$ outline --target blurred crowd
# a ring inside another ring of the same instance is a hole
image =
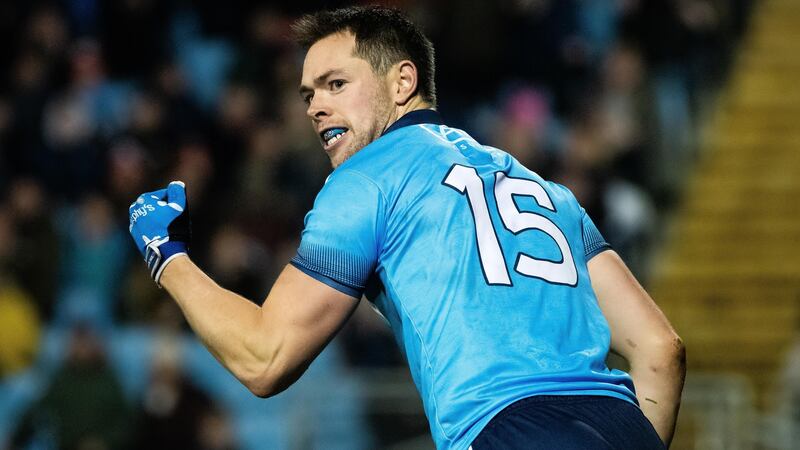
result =
[[[0,2],[0,155],[0,396],[0,448],[213,448],[258,447],[242,433],[258,433],[258,426],[241,422],[262,416],[251,411],[237,412],[222,399],[230,376],[215,370],[209,357],[194,365],[186,363],[195,346],[178,310],[152,282],[127,233],[127,208],[137,195],[178,179],[186,182],[193,225],[192,258],[222,285],[258,303],[295,250],[304,215],[331,169],[296,95],[303,55],[288,40],[289,25],[300,13],[352,3],[332,1],[32,0]],[[436,47],[439,109],[448,125],[463,128],[483,142],[507,150],[533,170],[572,189],[609,240],[643,279],[664,211],[668,209],[695,154],[698,128],[727,70],[750,7],[750,0],[504,0],[485,2],[400,0],[386,3],[405,9],[426,31]],[[389,332],[367,312],[359,312],[335,344],[331,367],[395,367],[403,363]],[[306,442],[292,435],[275,438],[282,442]],[[349,442],[343,448],[363,447],[369,441]],[[341,427],[361,427],[356,419]]]

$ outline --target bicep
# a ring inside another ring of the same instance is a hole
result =
[[[278,278],[261,308],[261,325],[271,336],[278,336],[279,340],[274,348],[274,360],[283,373],[296,373],[295,379],[308,366],[342,327],[358,305],[359,299],[341,292],[307,275],[292,265],[287,265]]]
[[[281,374],[282,382],[291,382],[298,377],[345,323],[356,307],[377,261],[383,214],[383,196],[375,183],[358,172],[344,170],[334,174],[319,193],[313,208],[306,217],[305,224],[297,254],[282,272],[262,306],[261,327],[264,336],[271,336],[272,343],[268,346],[266,359],[272,362],[271,372]]]
[[[674,340],[677,336],[667,319],[649,295],[642,287],[615,251],[606,250],[590,259],[588,265],[592,285],[600,307],[609,325],[611,332],[611,350],[630,360],[651,348],[658,348]]]

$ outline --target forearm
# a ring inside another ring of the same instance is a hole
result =
[[[213,355],[246,386],[250,387],[254,379],[260,377],[273,356],[269,350],[275,346],[270,345],[261,325],[261,311],[259,306],[240,296],[219,286],[201,270],[188,257],[182,256],[170,262],[164,270],[161,279],[161,284],[178,304],[191,327]]]
[[[651,422],[664,443],[669,446],[673,438],[685,375],[685,358],[684,351],[681,345],[676,352],[658,362],[648,361],[632,362],[630,373],[634,383],[638,400],[643,413]]]
[[[335,289],[290,265],[286,266],[272,287],[267,298],[261,307],[234,293],[222,288],[191,262],[186,253],[190,233],[188,219],[184,213],[187,207],[185,187],[181,181],[172,181],[167,188],[142,194],[129,207],[129,231],[145,261],[155,282],[164,287],[178,304],[191,327],[215,357],[256,395],[264,397],[276,394],[286,388],[297,379],[341,327],[356,307],[359,299]]]
[[[642,287],[615,251],[605,251],[592,258],[588,264],[593,287],[602,311],[608,321],[612,336],[611,349],[626,359],[630,366],[630,374],[633,379],[637,395],[642,411],[651,422],[665,444],[669,445],[675,430],[675,426],[685,374],[685,349],[679,337],[657,305]]]

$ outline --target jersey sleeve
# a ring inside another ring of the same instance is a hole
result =
[[[386,201],[384,195],[373,181],[358,172],[348,170],[334,173],[317,196],[313,208],[306,216],[300,244],[296,254],[289,263],[308,275],[347,295],[360,298],[376,266],[381,245]]]
[[[581,208],[582,231],[585,255],[585,259],[587,262],[596,255],[606,250],[611,249],[610,245],[604,238],[592,220],[583,208]]]

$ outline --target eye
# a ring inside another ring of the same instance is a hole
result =
[[[340,89],[345,85],[345,81],[340,79],[336,79],[329,82],[330,89],[333,91],[339,90]]]
[[[309,105],[313,97],[313,94],[309,93],[308,94],[304,94],[302,97],[303,101],[306,105]]]

